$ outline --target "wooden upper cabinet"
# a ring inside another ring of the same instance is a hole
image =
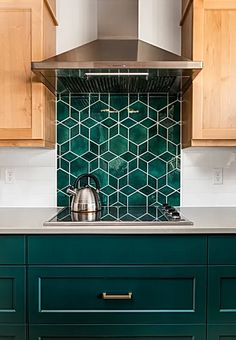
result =
[[[182,28],[182,54],[194,60],[203,60],[204,64],[204,69],[193,82],[192,88],[187,91],[184,96],[183,109],[183,146],[236,146],[236,55],[236,0],[190,0],[186,2],[183,0],[183,17],[181,22]]]
[[[54,1],[40,0],[0,0],[0,44],[1,48],[0,59],[0,98],[1,102],[0,109],[0,146],[54,147],[55,141],[55,126],[54,122],[55,118],[55,97],[39,82],[31,71],[31,61],[39,61],[56,54],[56,21]]]

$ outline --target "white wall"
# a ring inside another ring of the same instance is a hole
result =
[[[192,148],[182,151],[182,206],[236,206],[236,148]],[[223,185],[213,185],[213,168],[223,168]]]
[[[60,24],[57,30],[57,53],[61,53],[84,44],[97,38],[97,0],[57,0],[57,14],[58,20]]]
[[[139,20],[140,24],[139,29],[139,38],[152,44],[175,53],[177,54],[181,54],[181,30],[179,25],[181,16],[181,0],[140,0],[139,7]]]

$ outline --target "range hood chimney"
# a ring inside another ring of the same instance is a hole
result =
[[[98,23],[98,39],[82,46],[43,61],[32,63],[32,70],[39,78],[55,95],[61,94],[114,93],[166,93],[175,94],[185,91],[202,68],[202,62],[195,62],[187,59],[138,39],[139,33],[139,0],[98,0],[98,15],[97,19]]]

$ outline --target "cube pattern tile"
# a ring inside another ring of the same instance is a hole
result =
[[[84,96],[59,96],[57,106],[57,121],[58,169],[57,174],[58,206],[69,206],[70,198],[66,192],[67,187],[73,184],[77,177],[84,173],[92,173],[97,177],[101,185],[100,197],[103,205],[127,206],[148,205],[159,205],[167,202],[172,205],[178,206],[180,201],[180,103],[177,98],[166,95],[161,96],[136,94],[122,95],[91,95]]]

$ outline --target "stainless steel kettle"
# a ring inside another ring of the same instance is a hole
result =
[[[73,195],[71,205],[71,211],[74,212],[88,213],[93,212],[100,211],[101,209],[101,205],[99,196],[100,188],[99,182],[97,178],[97,177],[91,174],[83,174],[77,178],[74,184],[74,186],[72,186],[67,189],[67,193]],[[88,185],[84,187],[78,187],[80,180],[84,178],[89,178],[93,179],[96,185],[96,189],[93,188]]]

